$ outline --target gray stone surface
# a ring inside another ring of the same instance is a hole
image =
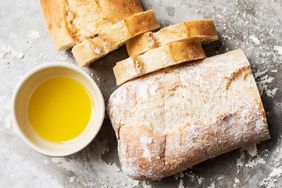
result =
[[[200,164],[191,169],[172,177],[167,178],[161,181],[151,183],[134,181],[125,176],[120,170],[117,156],[115,135],[107,118],[101,131],[92,144],[79,153],[69,157],[61,158],[51,158],[40,154],[27,147],[13,130],[13,124],[11,120],[11,96],[16,84],[27,71],[39,64],[47,62],[60,60],[74,63],[71,54],[67,52],[56,52],[53,48],[44,23],[38,0],[34,1],[28,0],[0,0],[0,187],[109,187],[223,187],[282,187],[282,163],[281,139],[282,97],[281,93],[282,87],[282,76],[281,72],[282,58],[282,1],[276,0],[245,0],[230,1],[226,0],[200,0],[196,1],[182,0],[143,0],[144,8],[153,10],[163,26],[191,19],[206,18],[215,18],[221,41],[206,47],[207,53],[211,55],[224,52],[232,49],[241,48],[245,51],[250,61],[258,84],[261,89],[263,102],[267,111],[272,140],[262,143],[258,145],[258,154],[252,158],[245,151],[237,150]],[[111,69],[115,62],[126,57],[124,47],[95,63],[85,70],[97,81],[105,97],[107,99],[115,88]]]

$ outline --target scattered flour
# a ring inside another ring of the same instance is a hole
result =
[[[257,46],[261,44],[260,40],[254,35],[250,35],[252,36],[249,36],[250,41]]]
[[[269,89],[265,91],[267,92],[265,92],[268,97],[273,98],[276,94],[278,90],[278,88],[275,88],[271,90]]]
[[[217,180],[221,180],[224,179],[225,176],[223,175],[221,175],[217,177]]]
[[[40,38],[40,33],[37,31],[30,31],[27,35],[28,40],[29,38],[29,42],[32,42]]]
[[[12,46],[8,45],[6,46],[1,46],[0,49],[0,58],[4,59],[3,58],[23,59],[25,55],[24,54],[22,51],[18,51],[13,49]]]
[[[240,184],[240,180],[239,179],[235,177],[234,180],[234,181],[233,187],[238,187]]]
[[[179,180],[179,183],[178,188],[184,188],[184,182],[182,178]]]
[[[75,176],[71,176],[69,179],[70,184],[71,183],[75,181]]]
[[[245,167],[253,168],[260,164],[265,164],[266,162],[264,159],[259,157],[260,158],[253,159],[255,160],[248,161],[245,165]]]
[[[215,188],[216,186],[215,187],[215,182],[213,182],[206,188]]]
[[[261,186],[265,186],[267,188],[274,188],[278,186],[276,186],[277,178],[281,177],[282,173],[282,167],[278,168],[273,168],[271,172],[268,177],[263,179],[260,183],[259,185]]]
[[[203,177],[199,177],[198,180],[198,184],[200,185],[204,182],[204,178]]]
[[[267,70],[263,70],[265,71],[259,71],[254,74],[254,75],[258,82],[258,88],[261,90],[260,93],[261,94],[265,93],[269,98],[274,98],[274,97],[276,94],[278,90],[278,88],[269,89],[269,84],[271,84],[274,80],[275,78],[266,74]]]
[[[282,56],[282,46],[274,46],[274,50],[281,56]]]
[[[103,140],[96,139],[92,145],[80,153],[80,155],[67,157],[63,158],[51,158],[51,164],[49,165],[54,165],[60,168],[64,171],[64,174],[71,174],[66,178],[68,178],[67,185],[72,185],[73,182],[78,183],[82,185],[82,187],[106,187],[114,185],[118,188],[120,187],[127,188],[137,186],[139,185],[139,181],[132,180],[121,172],[116,163],[112,163],[108,164],[102,160],[102,156],[110,150],[108,141],[107,139]]]
[[[151,186],[150,182],[142,181],[141,184],[143,188],[152,188],[152,184]]]

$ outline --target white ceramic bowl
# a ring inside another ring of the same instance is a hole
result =
[[[14,120],[18,133],[27,144],[35,150],[43,154],[50,156],[66,156],[77,152],[86,147],[95,137],[98,133],[103,123],[105,112],[105,105],[103,97],[100,90],[97,85],[91,77],[77,66],[69,63],[61,62],[56,62],[52,63],[48,63],[38,66],[27,73],[17,85],[13,98],[13,112]],[[41,138],[33,129],[28,120],[28,102],[33,92],[41,83],[50,78],[57,76],[66,76],[77,80],[83,85],[88,92],[91,99],[93,108],[90,120],[87,127],[79,136],[74,139],[64,143],[57,143],[49,142]]]

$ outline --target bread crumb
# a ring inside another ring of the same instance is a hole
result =
[[[257,148],[256,144],[254,144],[246,146],[242,149],[245,150],[246,150],[249,155],[253,157],[257,155]]]

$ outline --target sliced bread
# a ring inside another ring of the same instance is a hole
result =
[[[121,84],[138,77],[161,69],[178,64],[189,61],[193,61],[205,58],[206,56],[204,50],[202,49],[201,42],[197,41],[182,41],[180,42],[174,42],[164,46],[158,48],[152,49],[145,53],[141,55],[128,58],[119,62],[114,66],[113,70],[116,80],[117,85]]]
[[[136,36],[145,32],[159,28],[160,26],[152,10],[150,10],[143,12],[139,13],[124,19],[109,27],[105,30],[99,33],[97,37],[85,40],[78,44],[73,47],[72,51],[76,61],[80,66],[84,66],[104,56],[110,52],[117,49],[127,41],[132,38]]]
[[[139,35],[126,42],[126,46],[129,56],[133,56],[141,54],[151,49],[159,47],[167,44],[173,42],[185,40],[198,40],[204,42],[209,42],[213,41],[218,40],[218,36],[215,25],[213,20],[196,20],[192,21],[189,21],[182,23],[165,27],[156,32],[147,32],[141,35]]]

